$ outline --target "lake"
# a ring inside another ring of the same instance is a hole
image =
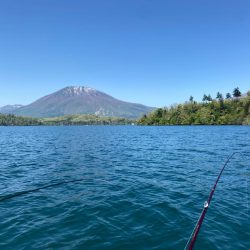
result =
[[[200,231],[195,249],[250,249],[249,190],[250,166],[250,126],[169,126],[157,127],[123,126],[62,126],[60,127],[0,127],[0,197],[18,192],[36,188],[49,184],[79,179],[83,181],[55,186],[0,202],[0,249],[136,249],[183,249],[191,233],[220,170],[229,155],[234,152],[238,152],[228,164],[220,180]]]

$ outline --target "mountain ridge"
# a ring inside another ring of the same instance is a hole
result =
[[[19,108],[23,107],[24,105],[19,104],[16,104],[12,105],[7,105],[0,107],[0,113],[6,114],[10,113]]]

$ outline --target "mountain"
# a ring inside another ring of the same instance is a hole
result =
[[[23,107],[23,105],[17,104],[13,105],[8,105],[1,107],[0,108],[0,113],[6,114],[11,113],[17,109]]]
[[[89,87],[79,86],[70,86],[62,89],[49,95],[45,96],[30,104],[26,106],[17,109],[12,112],[17,115],[37,117],[53,117],[74,114],[94,114],[100,116],[112,116],[130,118],[137,118],[144,114],[151,112],[155,108],[144,106],[144,105],[126,102],[119,100],[103,92],[94,89]]]

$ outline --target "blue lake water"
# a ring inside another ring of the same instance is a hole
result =
[[[195,249],[250,249],[249,191],[250,185],[250,126],[177,126],[155,127],[120,126],[74,126],[70,127],[0,127],[0,197],[10,194],[39,187],[43,185],[82,178],[82,181],[49,188],[0,202],[0,249],[162,249],[183,249],[191,233],[220,170],[229,155],[236,151],[242,153],[234,156],[228,165],[219,182],[199,235]]]

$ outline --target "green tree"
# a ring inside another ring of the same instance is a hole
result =
[[[221,100],[223,99],[223,95],[219,92],[217,92],[216,99]]]
[[[190,96],[189,101],[191,102],[195,101],[194,100],[193,96]]]
[[[207,99],[210,103],[212,100],[212,98],[210,94],[207,96]]]
[[[203,102],[208,101],[208,97],[205,93],[203,96],[202,102],[203,100]]]
[[[164,109],[160,108],[155,111],[155,115],[158,120],[159,122],[160,120],[163,116],[163,110]]]
[[[234,89],[233,92],[233,96],[236,97],[236,98],[241,96],[241,93],[238,87]]]
[[[226,99],[231,99],[231,94],[229,93],[226,94]]]

